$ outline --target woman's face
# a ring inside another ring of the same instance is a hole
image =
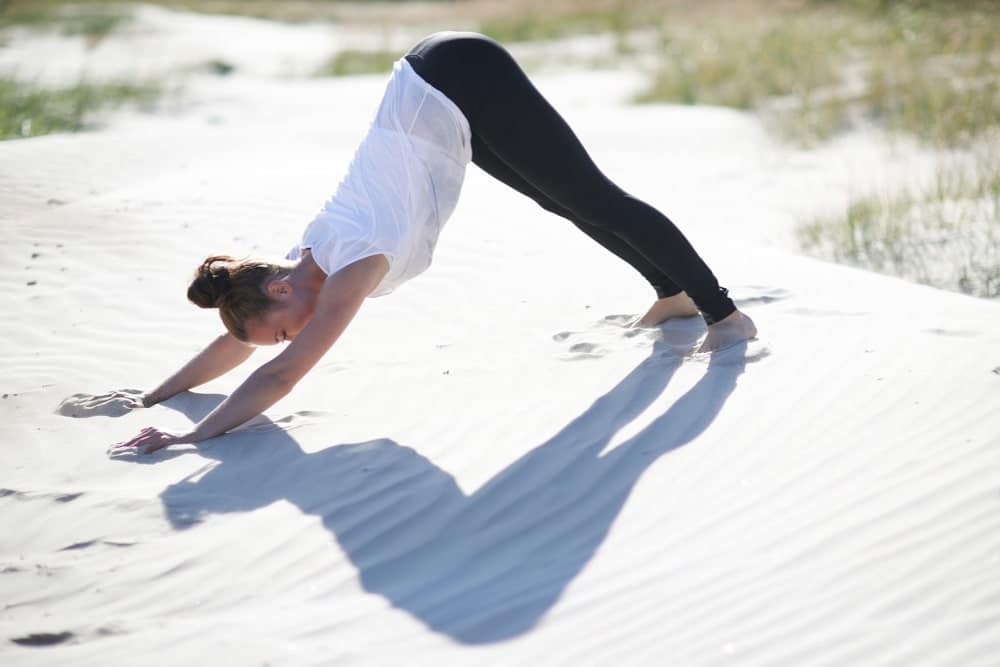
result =
[[[272,299],[272,305],[263,317],[247,322],[246,327],[249,342],[255,345],[270,345],[293,340],[309,322],[315,308],[315,294],[305,290],[295,290],[284,280],[276,280],[269,286],[268,291]]]

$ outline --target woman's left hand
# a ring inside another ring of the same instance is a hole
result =
[[[112,457],[124,454],[148,454],[170,445],[192,442],[191,434],[174,434],[151,427],[146,427],[136,436],[129,440],[111,445],[107,451],[108,455]]]

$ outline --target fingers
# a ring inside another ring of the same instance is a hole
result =
[[[117,457],[122,455],[133,454],[137,453],[135,446],[129,443],[117,443],[110,446],[106,451],[106,455],[111,458]]]
[[[134,448],[128,447],[115,446],[110,448],[106,451],[106,455],[110,458],[123,458],[128,456],[132,456],[138,453]]]
[[[141,454],[150,453],[169,444],[169,436],[159,431],[153,427],[144,427],[138,435],[129,440],[113,444],[108,448],[106,453],[111,457],[124,454]]]
[[[106,451],[108,456],[113,456],[121,454],[133,453],[137,453],[137,444],[136,442],[137,438],[130,439],[132,440],[112,444]]]
[[[111,445],[107,450],[107,455],[113,457],[123,455],[139,455],[148,454],[173,444],[184,442],[183,436],[179,436],[151,427],[146,427],[140,431],[138,435],[129,440]]]

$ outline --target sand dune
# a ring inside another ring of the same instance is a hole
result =
[[[274,350],[258,351],[247,368],[149,410],[125,411],[92,396],[156,383],[218,332],[218,321],[183,300],[187,274],[209,250],[282,254],[337,181],[382,86],[379,76],[337,81],[245,79],[193,89],[206,102],[171,116],[124,116],[103,130],[0,144],[0,284],[3,296],[0,404],[0,662],[6,665],[180,664],[219,660],[238,665],[532,664],[553,665],[996,665],[1000,639],[1000,308],[994,304],[800,257],[789,251],[790,198],[820,207],[838,205],[833,188],[820,200],[823,167],[836,183],[852,158],[877,152],[853,139],[811,157],[773,146],[749,117],[716,109],[629,108],[603,76],[542,74],[538,78],[612,176],[677,219],[759,327],[760,339],[710,357],[691,352],[705,329],[697,319],[679,320],[651,332],[623,327],[651,298],[641,279],[569,226],[473,171],[430,271],[390,297],[369,301],[347,335],[294,391],[265,415],[226,437],[134,459],[107,459],[104,449],[147,425],[176,428],[200,419]],[[761,174],[773,167],[766,191],[730,216]],[[862,161],[851,178],[876,177],[892,162]]]

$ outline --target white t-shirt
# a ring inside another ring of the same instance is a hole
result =
[[[382,296],[428,268],[441,228],[456,206],[467,166],[471,159],[471,133],[467,119],[453,102],[422,79],[404,58],[395,63],[384,96],[366,136],[356,152],[346,174],[335,192],[305,229],[300,243],[287,256],[296,260],[304,249],[310,249],[314,260],[328,276],[356,261],[377,254],[385,254],[390,264],[389,271],[370,296]]]

